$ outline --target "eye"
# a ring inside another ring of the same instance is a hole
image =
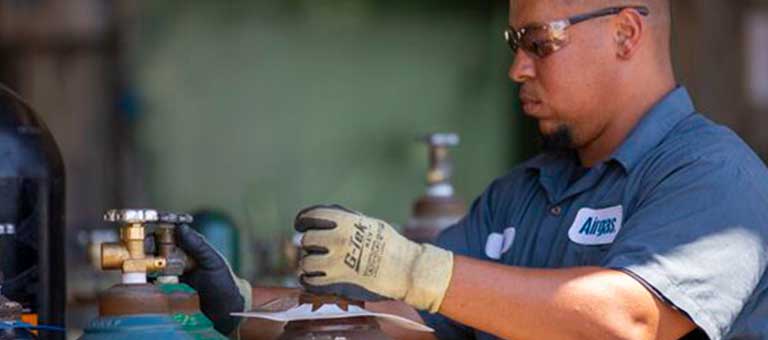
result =
[[[541,57],[543,54],[545,47],[546,43],[544,41],[536,40],[531,40],[529,43],[529,51],[532,52]]]
[[[538,55],[543,58],[544,57],[550,54],[552,50],[552,44],[548,41],[542,41],[537,43],[537,47],[536,50]]]

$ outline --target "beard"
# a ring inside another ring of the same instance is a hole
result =
[[[571,151],[574,147],[573,135],[570,128],[564,125],[560,125],[556,131],[550,134],[541,134],[541,145],[544,152],[564,152]]]

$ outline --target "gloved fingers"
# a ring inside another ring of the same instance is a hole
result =
[[[326,274],[323,272],[304,272],[299,275],[299,283],[306,288],[317,286],[321,285],[322,279]]]
[[[360,286],[348,283],[341,283],[321,285],[305,285],[302,283],[307,291],[315,294],[326,295],[336,295],[344,297],[348,299],[362,301],[374,301],[391,300],[391,298],[374,293]]]
[[[304,233],[304,234],[301,240],[301,247],[305,250],[318,250],[322,248],[330,252],[345,246],[348,239],[346,235],[335,230],[312,230]]]
[[[334,229],[341,223],[354,223],[360,219],[362,215],[353,211],[337,205],[321,205],[308,208],[303,210],[297,214],[294,224],[295,229],[299,232],[304,232],[310,230],[321,230]]]
[[[302,256],[317,255],[324,255],[329,253],[329,251],[327,248],[319,246],[304,246],[301,248],[304,252],[300,255]]]
[[[322,273],[327,277],[327,272],[337,264],[338,260],[328,255],[307,255],[303,256],[299,262],[299,266],[300,270],[304,273]]]
[[[310,217],[302,217],[296,219],[294,226],[295,230],[299,232],[305,232],[309,230],[327,230],[336,228],[337,226],[336,222],[329,220],[322,219]]]
[[[305,270],[299,277],[300,283],[306,287],[309,286],[326,286],[339,283],[340,282],[348,282],[343,278],[337,276],[339,275],[333,275],[323,271],[307,271],[303,267],[302,270]]]
[[[338,204],[318,204],[320,205],[315,205],[307,207],[301,210],[297,213],[297,217],[298,217],[314,210],[324,209],[329,210],[338,210],[353,214],[360,214],[360,213],[342,206]]]
[[[209,270],[226,267],[226,263],[216,251],[205,239],[202,235],[185,224],[176,228],[176,232],[180,248],[190,257],[195,261],[200,268]]]

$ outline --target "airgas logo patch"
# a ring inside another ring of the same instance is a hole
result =
[[[569,236],[570,240],[578,244],[585,245],[601,245],[613,243],[622,226],[623,218],[623,207],[621,205],[597,210],[589,208],[583,208],[579,210],[573,224],[569,230]]]

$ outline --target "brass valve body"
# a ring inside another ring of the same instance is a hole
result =
[[[124,273],[143,273],[160,271],[166,267],[166,259],[161,257],[147,256],[144,251],[145,225],[138,223],[130,223],[122,226],[120,230],[120,243],[104,243],[101,247],[101,265],[103,270],[120,270]]]

